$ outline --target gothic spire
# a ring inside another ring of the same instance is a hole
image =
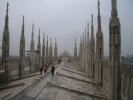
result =
[[[85,29],[85,44],[86,42],[86,27]]]
[[[37,49],[39,53],[38,56],[39,54],[39,69],[41,67],[40,63],[41,53],[41,49],[40,36],[40,30],[39,28],[39,33],[38,40]]]
[[[89,41],[89,22],[87,25],[87,41]]]
[[[39,31],[38,41],[40,44],[40,28]]]
[[[76,62],[77,59],[77,48],[76,41],[76,37],[75,39],[75,43],[74,52],[74,56]]]
[[[5,20],[5,24],[4,31],[7,31],[7,34],[9,30],[8,26],[9,22],[8,15],[9,8],[8,10],[9,4],[7,1],[7,7]]]
[[[76,43],[76,37],[75,40],[75,48],[77,44]]]
[[[24,14],[23,16],[22,27],[21,40],[22,44],[23,44],[25,40],[24,33]]]
[[[52,38],[50,38],[50,45],[52,48]]]
[[[41,49],[40,51],[41,48],[40,39],[40,29],[39,29],[38,42],[37,46],[37,50],[41,53]]]
[[[48,47],[48,34],[47,36],[47,49]]]
[[[48,48],[49,50],[48,43],[48,36],[47,34],[47,38],[46,51],[46,64],[48,64]]]
[[[48,45],[48,34],[47,36],[47,47]]]
[[[44,68],[45,62],[45,33],[43,33],[43,39],[42,52],[42,65]]]
[[[43,33],[43,45],[45,45],[45,33]]]
[[[93,40],[94,36],[94,32],[93,21],[93,13],[91,17],[92,18],[91,21],[91,37]]]
[[[32,24],[32,32],[31,37],[30,50],[33,55],[34,49],[34,24]]]
[[[6,75],[5,73],[5,81],[8,82],[9,80],[9,44],[10,46],[9,39],[9,33],[8,20],[9,22],[8,15],[8,10],[9,4],[7,1],[7,7],[5,20],[5,24],[3,34],[2,47],[2,62],[1,62],[3,67],[4,67]]]
[[[49,53],[49,62],[51,65],[53,61],[53,57],[52,46],[52,38],[50,38],[50,42]]]
[[[45,52],[44,53],[45,49],[44,51],[45,47],[45,33],[43,33],[43,41],[42,52],[42,56],[46,55],[44,54]]]
[[[55,46],[57,46],[57,39],[55,37]]]
[[[32,24],[32,28],[31,41],[30,46],[31,58],[30,56],[31,61],[30,68],[30,72],[34,72],[34,24]]]
[[[109,100],[121,100],[121,26],[120,21],[117,15],[117,0],[112,0],[112,7],[111,16],[109,24],[109,59],[110,57],[109,62],[110,63],[109,66],[110,71],[109,76],[109,84],[112,84],[110,85],[109,96]]]
[[[19,75],[20,77],[24,75],[25,63],[25,42],[24,29],[24,15],[23,17],[23,21],[22,24],[23,22],[22,27],[22,31],[20,41],[20,54],[19,67]]]
[[[93,13],[91,17],[92,18],[91,21],[91,32],[90,45],[90,51],[89,55],[90,53],[89,57],[90,61],[89,60],[90,66],[90,77],[93,78],[95,77],[94,71],[95,67],[94,61],[95,57],[95,43],[94,32],[93,19]]]
[[[100,8],[100,1],[98,0],[98,14],[97,18],[98,22],[98,30],[101,30],[101,21]]]
[[[22,32],[21,37],[24,37],[24,14],[23,17],[23,21],[22,28]]]
[[[83,31],[83,44],[85,41],[84,36],[85,36]]]
[[[32,24],[32,40],[34,40],[34,24]]]
[[[9,3],[7,1],[7,14],[8,12]]]
[[[112,17],[117,17],[118,13],[117,15],[117,0],[112,0],[112,12],[111,13]]]
[[[57,58],[57,39],[55,37],[55,42],[54,55],[54,59],[56,62]]]

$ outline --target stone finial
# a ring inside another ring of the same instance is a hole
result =
[[[83,34],[83,44],[85,39],[84,38],[84,31]]]
[[[89,21],[87,24],[87,41],[89,41]]]
[[[85,44],[86,42],[86,27],[85,29]]]
[[[39,29],[39,37],[40,35],[40,27]]]
[[[50,44],[52,47],[52,38],[50,38]]]
[[[100,1],[98,0],[98,12],[100,12]]]
[[[24,23],[24,14],[23,16],[23,25]]]
[[[91,16],[91,25],[92,23],[91,28],[91,38],[94,38],[94,33],[93,29],[94,31],[93,24],[93,13]]]
[[[101,30],[101,21],[100,8],[100,1],[98,0],[98,15],[97,20],[98,18],[97,22],[98,20],[98,30]]]
[[[7,14],[9,10],[9,3],[7,1]]]
[[[117,17],[118,16],[117,11],[117,0],[112,0],[112,12],[111,13],[112,17]]]
[[[87,31],[89,31],[89,21],[87,24]]]
[[[45,31],[43,34],[43,37],[45,37]]]
[[[76,37],[75,39],[75,47],[76,45]]]
[[[32,24],[32,33],[34,30],[34,24]]]
[[[22,35],[24,35],[24,14],[23,16],[22,27]]]
[[[43,45],[45,45],[45,31],[43,34]]]
[[[91,16],[91,21],[93,27],[93,13]]]
[[[43,34],[43,38],[45,41],[45,31]]]
[[[57,40],[55,37],[55,42],[56,44]]]
[[[32,32],[31,39],[32,43],[30,43],[34,45],[33,41],[34,43],[34,24],[32,24]],[[32,47],[31,46],[31,48],[32,48]]]

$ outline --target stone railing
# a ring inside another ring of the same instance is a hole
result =
[[[121,81],[122,85],[121,83],[122,91],[122,100],[133,100],[133,65],[123,64],[122,63],[121,70],[121,75],[122,73],[121,77]]]
[[[121,88],[122,96],[122,100],[133,100],[133,65],[123,64],[121,64]],[[103,79],[105,88],[108,89],[109,87],[109,62],[105,61],[104,60],[103,73]]]
[[[5,71],[2,65],[0,65],[0,85],[4,80],[4,73]]]
[[[11,58],[9,62],[9,80],[13,80],[18,78],[19,68],[19,58]],[[1,64],[0,67],[0,85],[3,81],[4,83],[5,70],[2,66]],[[29,66],[29,60],[26,59],[25,64],[25,75],[29,74],[29,68],[30,64]]]
[[[108,82],[109,84],[109,62],[108,61],[104,61],[103,64],[103,85],[104,85],[107,90],[108,88],[108,84],[109,86]]]
[[[9,64],[10,76],[11,81],[12,80],[18,78],[19,68],[19,58],[17,59],[11,59],[9,63],[11,64]],[[30,64],[29,66],[29,60],[26,59],[25,62],[25,75],[29,74],[29,68]]]

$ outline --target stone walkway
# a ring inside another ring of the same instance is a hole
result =
[[[17,94],[23,90],[27,88],[32,84],[33,84],[38,77],[40,77],[40,75],[37,75],[37,76],[26,78],[25,78],[21,80],[13,81],[9,83],[6,87],[10,87],[5,89],[4,89],[0,91],[0,100],[2,100],[9,99],[13,97]]]
[[[44,79],[48,76],[46,75],[49,75],[51,68],[49,68],[48,72],[42,75],[40,75],[40,72],[34,74],[37,74],[32,76],[33,77],[29,77],[18,80],[13,81],[8,84],[7,84],[3,87],[0,89],[0,100],[16,100],[14,99],[19,100],[21,96],[22,97],[23,97],[22,95],[29,90],[33,89],[33,87],[37,87],[36,89],[38,88],[39,91],[38,83],[39,85],[42,81]],[[58,67],[61,65],[56,65],[56,67]],[[33,95],[37,93],[35,92],[36,93],[32,92]]]
[[[94,85],[94,81],[90,80],[87,76],[86,74],[81,71],[80,72],[80,68],[69,63],[66,63],[56,74],[52,79],[48,81],[46,86],[45,87],[41,92],[35,99],[36,100],[107,100],[107,92],[102,88],[96,88]]]
[[[47,84],[47,81],[49,81],[53,78],[50,72],[49,74],[47,74],[41,81],[40,79],[40,83],[39,83],[30,89],[30,90],[23,94],[24,95],[20,97],[19,100],[34,100],[43,90]],[[55,75],[57,71],[58,72],[62,66],[58,66],[58,68],[56,68],[55,73]]]
[[[18,92],[15,97],[9,100],[107,100],[107,91],[103,88],[96,88],[93,80],[89,79],[86,73],[84,73],[83,69],[79,69],[81,68],[79,67],[70,63],[62,63],[60,66],[59,64],[55,71],[55,75],[52,77],[51,73],[48,73],[48,74],[44,76],[39,76],[44,78],[39,78],[36,76],[35,75],[34,79],[30,78],[31,79],[29,80],[24,79],[26,80],[26,83],[30,85],[30,89],[27,85],[21,87],[21,86],[14,89],[8,89],[7,94],[6,91],[2,92],[2,93],[6,93],[5,99],[9,99],[7,97],[9,96],[10,98],[10,94],[8,94],[8,91],[18,91],[23,90],[20,88],[26,88],[24,92]],[[35,84],[31,85],[30,80],[35,80],[37,80],[39,81]],[[27,86],[28,88],[25,87]],[[1,97],[1,94],[0,95]]]

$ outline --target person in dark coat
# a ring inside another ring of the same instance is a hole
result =
[[[44,67],[44,73],[48,72],[47,71],[47,69],[45,65]]]
[[[42,72],[43,70],[41,66],[40,71],[40,72],[42,76]]]
[[[54,74],[55,68],[53,64],[51,69],[52,77]]]

